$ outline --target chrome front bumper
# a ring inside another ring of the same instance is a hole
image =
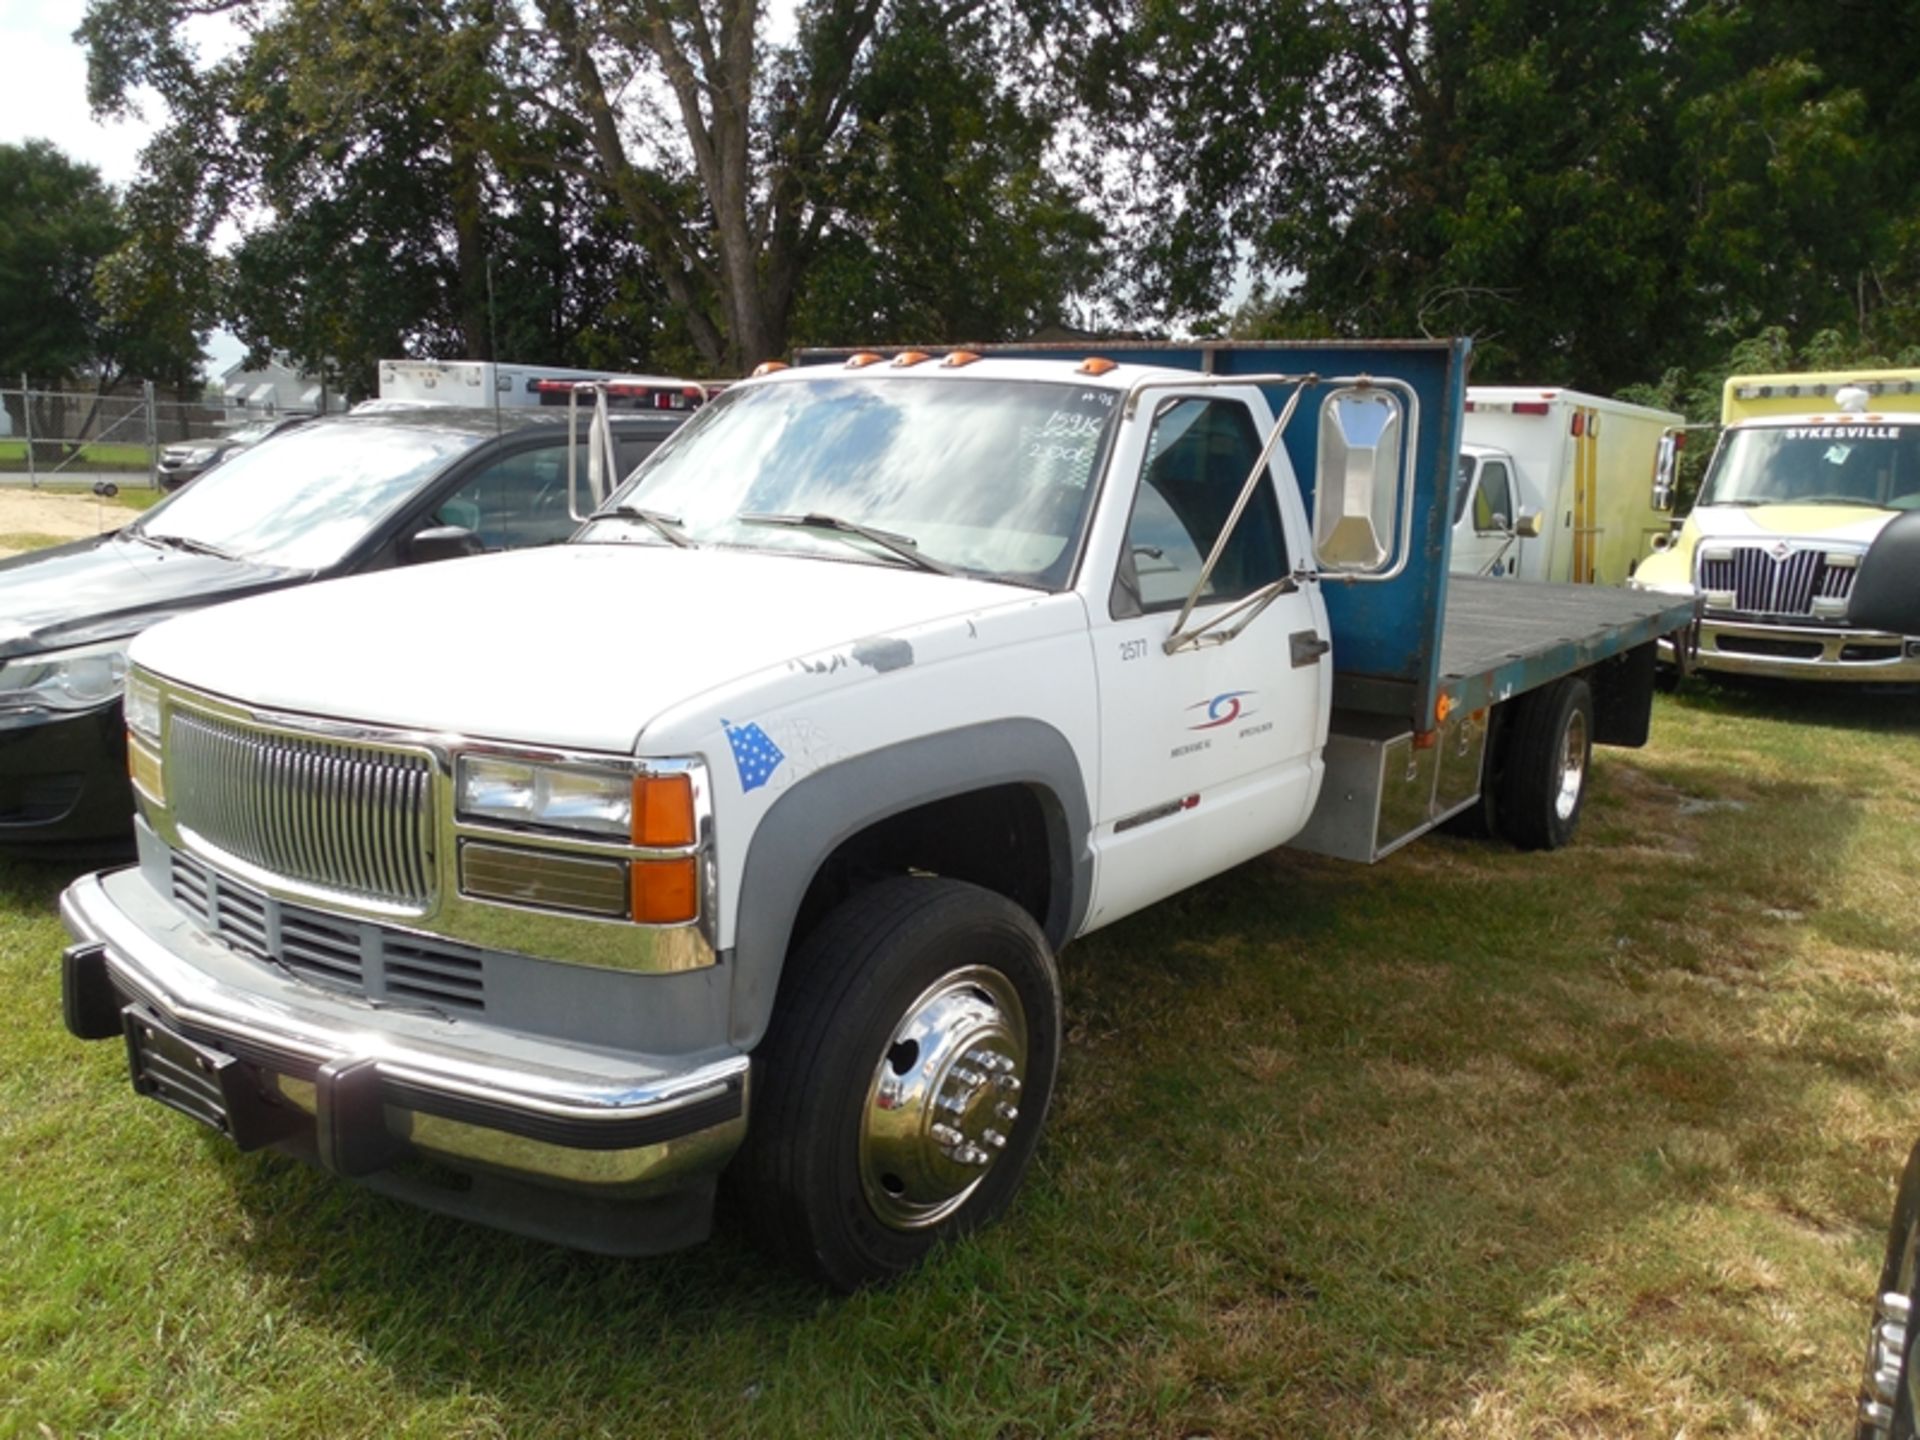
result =
[[[126,1037],[140,1089],[139,1031],[160,1036],[240,1074],[222,1082],[245,1090],[251,1118],[229,1132],[248,1149],[241,1132],[436,1209],[591,1249],[645,1253],[704,1236],[712,1181],[745,1134],[748,1064],[746,1055],[660,1059],[578,1047],[502,1028],[326,991],[237,952],[197,927],[132,869],[81,878],[62,895],[61,915],[74,940],[63,962],[63,1001],[68,1028],[82,1038]],[[653,1202],[691,1190],[700,1196],[697,1216],[657,1204],[671,1232],[652,1239],[621,1222],[613,1235],[568,1233],[562,1197],[578,1197],[600,1225],[620,1202]],[[467,1187],[438,1196],[406,1179],[407,1162],[425,1159],[468,1178]]]
[[[1920,683],[1920,638],[1828,627],[1772,625],[1707,617],[1700,622],[1693,667],[1717,672],[1809,681]],[[1665,662],[1674,660],[1670,642],[1662,639],[1660,655]]]

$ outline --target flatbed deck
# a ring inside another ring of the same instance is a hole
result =
[[[1696,617],[1697,601],[1647,591],[1453,576],[1448,587],[1442,631],[1439,688],[1455,708],[1480,709],[1686,628]]]

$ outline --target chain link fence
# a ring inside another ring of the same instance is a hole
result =
[[[273,403],[219,398],[194,402],[159,400],[151,383],[107,393],[29,388],[24,383],[18,388],[0,390],[0,484],[93,483],[106,478],[120,484],[155,484],[160,453],[166,446],[221,436],[249,423],[285,413]]]

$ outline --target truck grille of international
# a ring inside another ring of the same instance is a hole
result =
[[[426,756],[288,735],[176,708],[168,738],[167,785],[178,824],[221,851],[276,876],[347,895],[408,907],[424,907],[434,891],[431,855],[431,764]]]
[[[1827,554],[1821,550],[1781,548],[1762,545],[1734,546],[1730,556],[1701,557],[1698,583],[1702,591],[1733,595],[1733,608],[1739,612],[1787,616],[1812,616],[1816,599],[1844,603],[1851,591],[1855,572],[1853,565],[1832,565]]]

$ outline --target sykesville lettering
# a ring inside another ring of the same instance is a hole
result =
[[[1804,439],[1853,441],[1875,439],[1898,439],[1902,433],[1899,427],[1875,427],[1863,426],[1831,426],[1788,428],[1783,432],[1787,440],[1800,440]]]

